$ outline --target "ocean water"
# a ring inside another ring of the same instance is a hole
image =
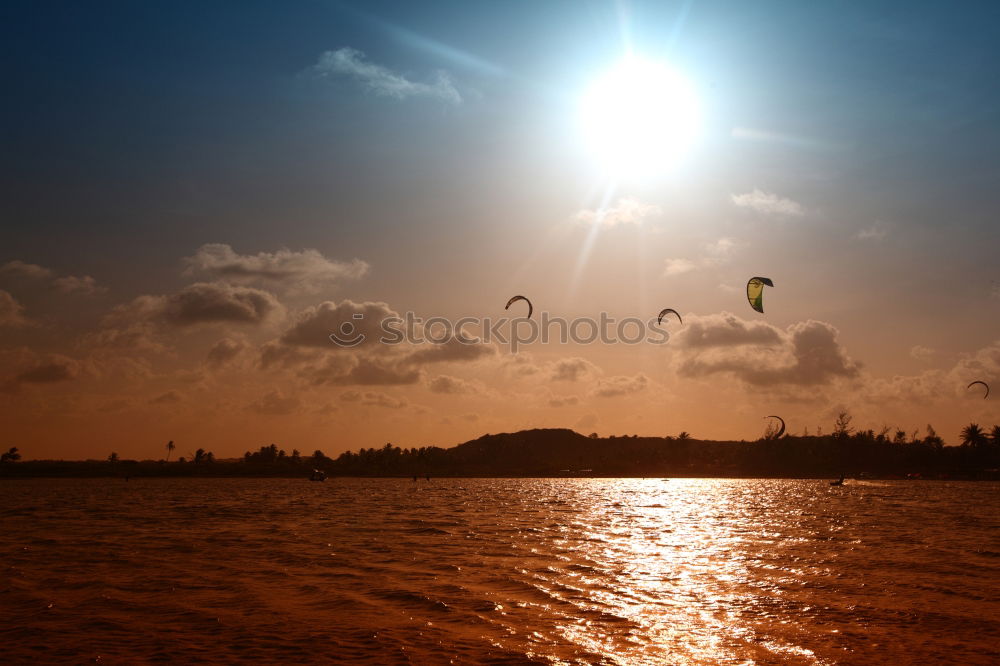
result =
[[[333,479],[321,484],[296,479],[88,479],[0,481],[0,661],[7,663],[219,663],[526,664],[981,664],[1000,663],[1000,483],[852,481],[838,489],[821,480],[567,479]]]

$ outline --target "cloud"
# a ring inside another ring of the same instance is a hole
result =
[[[715,241],[706,244],[704,249],[705,253],[704,261],[715,264],[725,263],[729,261],[734,253],[737,245],[736,241],[730,237],[722,237]]]
[[[696,270],[699,265],[689,259],[679,258],[673,259],[665,259],[664,277],[682,274]]]
[[[963,389],[969,382],[977,380],[985,381],[989,384],[994,385],[1000,380],[1000,339],[990,345],[981,349],[970,355],[964,357],[958,362],[951,373],[958,378]]]
[[[558,408],[565,406],[572,406],[578,404],[579,400],[578,396],[561,396],[559,397],[553,397],[549,399],[548,403],[550,407]]]
[[[226,337],[216,342],[210,349],[206,357],[206,361],[210,366],[220,367],[228,363],[242,353],[247,347],[246,341]]]
[[[910,348],[910,356],[916,360],[925,361],[931,360],[937,353],[934,349],[919,345],[916,345]]]
[[[355,390],[351,390],[341,394],[340,399],[345,402],[356,403],[369,406],[375,406],[393,409],[399,409],[408,405],[408,401],[402,398],[398,399],[383,393],[368,391],[363,392]]]
[[[679,348],[678,369],[680,376],[696,377],[722,373],[729,374],[753,386],[797,385],[806,386],[825,384],[837,378],[853,378],[859,374],[859,366],[851,360],[837,340],[837,330],[830,324],[813,320],[793,324],[783,331],[762,322],[748,322],[728,313],[692,319],[674,339]]]
[[[401,359],[394,359],[390,360],[367,357],[360,357],[348,371],[338,376],[334,376],[327,380],[330,383],[349,385],[405,385],[418,383],[421,377],[421,370],[405,365]]]
[[[0,290],[0,327],[18,327],[28,325],[29,321],[22,315],[23,307],[10,293]]]
[[[516,377],[524,377],[537,374],[541,371],[541,367],[535,362],[534,358],[530,352],[520,352],[516,354],[509,355],[503,358],[501,366],[503,371],[507,374]]]
[[[54,276],[54,271],[36,264],[32,264],[19,260],[13,260],[0,267],[0,273],[14,277],[19,278],[39,280],[48,279]]]
[[[755,188],[753,191],[743,194],[731,195],[732,202],[737,206],[751,209],[763,214],[796,217],[804,215],[805,211],[801,204],[791,199]]]
[[[382,321],[391,318],[398,318],[398,314],[384,302],[370,302],[356,303],[350,300],[345,300],[338,304],[329,300],[303,310],[292,327],[285,332],[281,338],[282,343],[293,346],[325,348],[330,350],[341,349],[353,349],[377,345],[385,333],[382,328]],[[335,344],[330,335],[336,335],[343,345]]]
[[[158,319],[175,326],[183,327],[206,323],[222,322],[244,324],[260,324],[273,313],[281,311],[282,307],[271,293],[257,289],[221,283],[195,283],[172,295],[160,296],[143,296],[136,299],[130,307],[133,311],[144,315],[149,319]]]
[[[89,296],[106,291],[105,287],[100,287],[94,278],[87,276],[68,276],[58,277],[54,270],[38,265],[29,263],[19,260],[13,260],[0,267],[0,274],[13,277],[17,279],[39,281],[47,281],[53,288],[63,293],[76,293]]]
[[[262,415],[279,416],[291,414],[298,410],[302,402],[295,396],[286,396],[281,392],[277,390],[272,390],[257,400],[251,403],[247,407],[248,410]]]
[[[182,402],[183,399],[179,392],[175,390],[171,390],[149,400],[149,404],[160,405],[167,405]]]
[[[598,397],[617,397],[632,394],[643,391],[648,387],[649,381],[648,377],[642,373],[632,376],[616,376],[605,379],[598,380],[597,384],[592,393]]]
[[[477,387],[471,383],[463,379],[446,375],[439,375],[428,382],[428,387],[430,391],[434,393],[455,395],[460,394],[470,394],[477,393]]]
[[[683,348],[702,348],[744,345],[756,345],[773,346],[782,344],[784,339],[781,330],[760,321],[747,321],[727,312],[717,314],[689,318],[685,326],[672,337],[673,343]]]
[[[243,283],[259,282],[312,289],[338,281],[358,279],[366,275],[371,267],[366,262],[356,259],[349,262],[330,261],[315,249],[307,249],[297,252],[286,249],[271,253],[263,252],[251,255],[239,255],[228,244],[203,244],[192,256],[185,259],[185,274],[207,274],[230,282]]]
[[[590,376],[600,374],[600,370],[592,363],[584,358],[576,357],[557,360],[553,365],[550,377],[553,381],[560,381],[575,382]]]
[[[106,288],[99,286],[94,278],[87,276],[67,276],[58,278],[52,280],[52,286],[58,291],[69,294],[77,294],[91,296],[106,291]]]
[[[655,215],[659,215],[662,211],[659,206],[645,203],[633,198],[620,198],[614,206],[594,210],[585,209],[578,212],[572,217],[576,221],[588,225],[601,224],[607,227],[622,225],[640,225],[648,218]]]
[[[880,241],[885,239],[888,234],[888,230],[885,224],[881,221],[877,221],[870,227],[859,231],[855,234],[855,238],[862,241]]]
[[[418,349],[407,356],[405,360],[408,364],[421,365],[448,362],[471,362],[488,357],[496,356],[497,350],[493,345],[450,337],[444,342],[423,344]]]
[[[80,372],[80,363],[74,359],[53,353],[45,360],[41,360],[28,369],[21,372],[14,377],[13,384],[47,384],[73,380]]]
[[[377,96],[402,100],[415,97],[435,98],[453,104],[460,104],[463,98],[445,71],[437,71],[430,83],[411,81],[404,76],[385,67],[366,60],[364,52],[351,48],[346,47],[322,53],[312,70],[321,76],[336,76],[349,78],[359,82],[366,90]]]
[[[666,259],[663,276],[667,277],[687,273],[702,268],[708,268],[722,265],[728,263],[732,258],[737,246],[736,241],[730,237],[722,237],[717,240],[706,244],[701,255],[695,259],[679,258]]]

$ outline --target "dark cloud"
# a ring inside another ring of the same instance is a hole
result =
[[[470,394],[476,392],[476,387],[470,383],[463,379],[446,375],[440,375],[428,381],[428,387],[431,392],[442,394]]]
[[[592,363],[583,358],[576,357],[557,360],[552,367],[551,379],[557,381],[562,381],[575,382],[590,376],[599,374],[599,369]]]
[[[327,382],[329,383],[347,385],[403,385],[414,384],[420,381],[421,373],[419,369],[413,368],[399,362],[368,357],[359,357],[356,363],[345,373]]]
[[[341,394],[340,399],[345,402],[353,403],[357,403],[362,405],[382,407],[392,409],[398,409],[408,406],[408,401],[402,398],[396,398],[383,393],[368,391],[363,392],[355,390],[351,390]]]
[[[445,342],[437,343],[425,343],[416,350],[408,355],[406,362],[415,365],[422,365],[447,362],[469,362],[495,356],[497,352],[494,346],[476,341],[460,339],[456,337],[450,337]]]
[[[27,319],[22,315],[23,306],[9,293],[0,289],[0,327],[14,327],[23,326],[29,323]]]
[[[175,390],[170,390],[149,400],[149,404],[160,405],[166,405],[178,403],[182,401],[182,397],[180,393]]]
[[[226,364],[235,358],[247,348],[246,342],[228,337],[220,340],[213,345],[206,356],[206,362],[212,366],[218,367]]]
[[[617,397],[637,393],[644,390],[648,387],[649,381],[648,377],[642,373],[632,376],[616,376],[599,380],[592,393],[598,397]]]
[[[179,326],[188,326],[201,323],[220,322],[255,324],[261,323],[271,314],[282,308],[273,295],[266,291],[220,283],[196,283],[165,299],[163,303],[162,316],[167,322]]]
[[[68,276],[56,278],[52,281],[52,286],[57,290],[63,293],[84,295],[88,296],[97,294],[106,291],[106,288],[99,286],[94,278],[86,276]]]
[[[764,322],[744,320],[730,313],[724,312],[719,314],[697,317],[690,317],[681,330],[672,336],[673,345],[691,349],[746,345],[756,345],[765,346],[782,344],[784,336],[780,330]]]
[[[391,318],[398,318],[398,314],[389,308],[385,302],[370,302],[356,303],[347,299],[338,304],[331,301],[326,301],[306,309],[299,314],[294,325],[281,336],[281,342],[287,345],[324,348],[329,350],[346,349],[355,349],[378,345],[385,334],[382,328],[382,322]],[[342,344],[337,344],[330,336],[335,335]]]
[[[41,281],[47,282],[50,286],[63,293],[78,293],[84,295],[93,295],[105,291],[104,287],[99,286],[94,278],[87,276],[68,276],[58,277],[55,271],[39,265],[17,260],[13,260],[0,267],[0,274],[22,280]]]
[[[46,360],[37,362],[34,366],[27,369],[16,375],[13,380],[15,384],[44,384],[61,382],[75,379],[80,372],[80,363],[73,359],[58,355],[52,355]]]
[[[813,320],[792,325],[785,331],[763,324],[750,324],[731,315],[715,319],[705,318],[699,323],[700,332],[693,338],[678,337],[687,342],[681,344],[683,353],[677,369],[682,376],[694,377],[722,373],[730,374],[749,384],[757,386],[800,385],[804,386],[824,384],[836,378],[851,378],[858,375],[859,367],[848,356],[837,340],[837,330],[829,324]],[[765,345],[756,348],[751,345]]]
[[[279,391],[274,390],[267,393],[259,399],[251,403],[247,408],[253,412],[264,415],[278,416],[287,415],[293,413],[299,409],[301,402],[296,396],[286,396]]]
[[[185,327],[207,323],[260,324],[273,314],[282,310],[282,306],[271,293],[253,288],[222,283],[195,283],[172,295],[141,296],[128,305],[116,309],[112,319],[131,322],[140,319],[159,321],[178,327]]]
[[[38,280],[48,279],[54,276],[53,271],[49,269],[36,264],[32,264],[19,260],[13,260],[0,267],[0,273],[10,276],[18,278]]]

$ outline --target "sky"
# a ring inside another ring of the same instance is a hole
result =
[[[1000,382],[1000,87],[996,86],[1000,9],[995,3],[579,2],[369,2],[62,3],[6,2],[0,12],[2,224],[0,236],[0,447],[18,446],[25,458],[160,458],[169,439],[181,454],[201,447],[224,459],[268,444],[331,455],[359,447],[453,445],[485,433],[564,426],[584,432],[753,440],[763,433],[767,414],[782,414],[791,433],[829,431],[838,412],[848,410],[859,428],[923,430],[929,422],[951,444],[965,423],[1000,423],[1000,408],[968,382]],[[523,301],[503,309],[513,294],[530,298],[534,322],[640,319],[657,340],[560,341],[555,335],[513,346],[486,331],[529,330]],[[423,320],[411,332],[433,338],[386,344],[381,322],[408,314]],[[750,276],[770,277],[762,314],[749,307],[744,288]],[[336,345],[329,335],[346,330],[366,337],[356,346]],[[680,313],[652,328],[663,307]]]

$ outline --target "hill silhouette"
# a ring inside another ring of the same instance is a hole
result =
[[[114,454],[106,461],[42,461],[8,462],[0,465],[0,476],[307,476],[315,468],[334,476],[470,476],[493,477],[519,476],[740,477],[836,478],[843,474],[876,478],[1000,478],[1000,426],[988,433],[973,424],[962,431],[962,446],[946,446],[929,425],[926,435],[867,431],[851,432],[846,420],[840,430],[825,436],[764,437],[754,441],[721,441],[692,439],[685,432],[676,437],[586,436],[569,429],[536,429],[485,435],[450,448],[435,447],[403,448],[387,443],[383,447],[344,452],[333,460],[319,451],[306,458],[294,450],[291,457],[272,443],[237,460],[216,460],[211,453],[176,462],[121,460]]]

